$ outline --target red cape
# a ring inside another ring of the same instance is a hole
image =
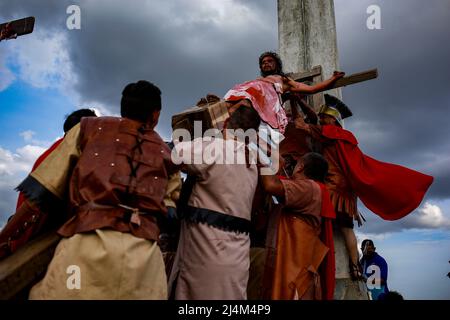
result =
[[[356,194],[361,200],[367,208],[385,220],[397,220],[407,215],[419,206],[425,194],[433,181],[433,177],[407,168],[402,166],[379,161],[363,154],[359,147],[356,139],[351,132],[343,129],[337,126],[325,125],[322,128],[322,134],[325,138],[336,140],[337,153],[344,173]]]

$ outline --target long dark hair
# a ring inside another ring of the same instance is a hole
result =
[[[265,77],[266,76],[271,75],[267,73],[262,71],[261,69],[262,65],[262,61],[265,57],[269,56],[275,59],[277,66],[275,73],[271,73],[271,74],[275,74],[283,76],[285,76],[285,75],[282,69],[283,69],[282,61],[278,54],[274,52],[270,51],[269,51],[262,53],[259,58],[259,62],[260,72],[261,76]]]

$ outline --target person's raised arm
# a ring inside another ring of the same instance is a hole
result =
[[[274,175],[261,175],[261,179],[264,190],[268,193],[275,196],[279,197],[284,198],[284,189],[283,185],[278,177]]]
[[[291,98],[291,108],[292,116],[294,120],[302,116],[298,113],[297,106],[298,104],[306,117],[307,121],[312,124],[317,124],[318,122],[318,116],[314,110],[303,98],[300,94],[296,93],[295,92]]]
[[[292,113],[294,120],[294,125],[296,129],[300,129],[309,132],[310,130],[310,128],[308,124],[306,123],[301,115],[299,115],[297,111],[293,111]],[[303,102],[305,106],[309,107],[303,100],[299,100]],[[291,104],[291,107],[293,110],[297,108],[296,107],[295,105],[293,109]],[[311,110],[315,115],[315,113],[311,108]]]
[[[333,75],[328,79],[316,84],[310,86],[306,84],[298,82],[290,78],[285,77],[288,87],[288,91],[295,92],[303,93],[312,94],[323,91],[327,89],[335,82],[346,74],[344,72],[334,71]]]

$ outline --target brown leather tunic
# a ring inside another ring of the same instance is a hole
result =
[[[96,229],[107,228],[122,232],[129,232],[138,237],[157,241],[159,232],[156,222],[156,214],[165,214],[167,210],[163,202],[168,182],[168,175],[173,172],[174,167],[170,159],[170,150],[156,132],[143,124],[129,119],[112,117],[103,117],[99,118],[84,118],[81,123],[79,139],[79,144],[81,155],[74,168],[71,176],[69,194],[70,202],[74,216],[57,231],[63,236],[69,237],[76,233],[91,231]],[[135,209],[135,214],[119,205],[124,205]]]

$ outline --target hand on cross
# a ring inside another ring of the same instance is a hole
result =
[[[334,71],[332,77],[333,80],[337,80],[345,76],[345,72],[338,71]]]

